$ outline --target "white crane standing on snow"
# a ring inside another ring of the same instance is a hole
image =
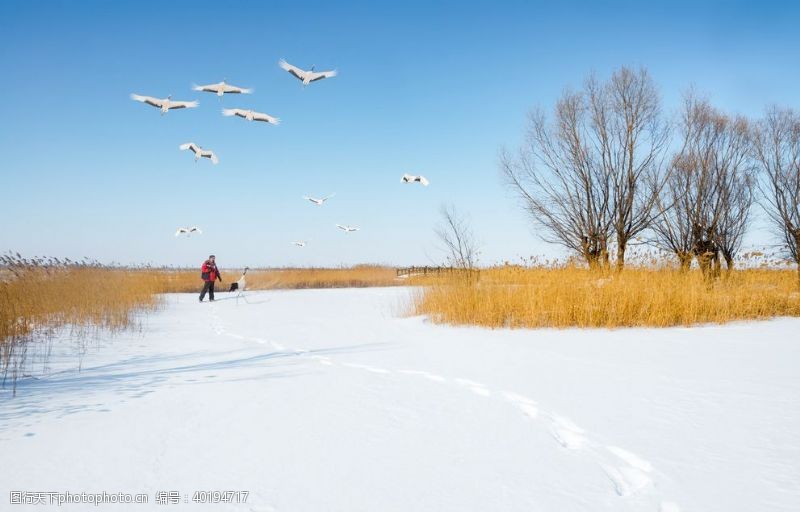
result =
[[[223,109],[222,112],[224,116],[237,116],[245,119],[249,121],[257,121],[266,122],[270,124],[277,125],[280,123],[280,119],[264,113],[256,112],[252,110],[248,110],[235,108],[233,109]]]
[[[199,146],[192,142],[188,142],[179,146],[179,150],[191,150],[195,155],[195,163],[201,158],[209,158],[214,165],[218,164],[219,161],[218,158],[214,152],[210,150],[205,150]]]
[[[227,83],[224,79],[222,82],[205,85],[194,85],[192,90],[198,91],[215,93],[219,97],[221,97],[225,94],[248,94],[252,93],[252,89],[235,86]]]
[[[185,234],[189,237],[190,237],[192,233],[202,234],[202,232],[199,227],[194,226],[192,227],[179,227],[175,233],[175,237]]]
[[[246,274],[250,267],[245,267],[242,274],[239,279],[235,282],[231,283],[229,291],[230,292],[238,291],[237,297],[242,295],[246,288]]]
[[[401,179],[401,182],[406,183],[413,183],[417,182],[420,183],[424,186],[429,186],[429,181],[425,177],[421,175],[417,176],[406,174],[404,174]]]
[[[161,112],[161,115],[163,115],[172,109],[193,108],[199,106],[197,101],[171,101],[171,95],[164,99],[161,99],[148,96],[144,96],[136,94],[130,94],[131,99],[159,108]]]
[[[331,78],[337,76],[337,71],[335,70],[316,72],[313,65],[311,70],[303,70],[281,59],[279,62],[279,66],[300,80],[301,80],[304,86],[309,84],[312,82],[327,78]]]
[[[330,195],[323,198],[317,198],[309,196],[303,196],[303,199],[307,200],[312,203],[318,206],[320,206],[324,204],[327,200],[335,196],[335,192],[334,194],[330,194]]]

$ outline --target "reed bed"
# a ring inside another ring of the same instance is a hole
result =
[[[397,279],[394,268],[376,265],[359,265],[353,267],[329,268],[250,269],[246,275],[247,289],[252,290],[322,288],[353,288],[403,285],[407,283]],[[199,270],[159,270],[158,272],[162,277],[168,290],[174,292],[198,292],[202,286]],[[217,282],[217,290],[226,290],[229,283],[236,281],[241,275],[242,269],[221,269],[223,282]]]
[[[35,331],[47,330],[65,325],[82,326],[94,326],[105,329],[117,330],[130,326],[135,311],[155,308],[159,303],[157,294],[165,290],[162,282],[158,276],[149,271],[116,269],[90,265],[16,265],[5,270],[0,282],[0,340],[21,338]]]
[[[15,390],[17,379],[25,367],[30,343],[34,341],[46,341],[61,328],[69,328],[82,344],[100,331],[114,332],[133,326],[137,312],[156,309],[160,303],[158,293],[164,291],[162,282],[157,275],[145,270],[124,270],[104,267],[93,263],[62,261],[51,259],[26,260],[21,258],[3,257],[0,273],[0,380],[4,385],[9,376]]]
[[[568,265],[557,268],[532,268],[509,266],[482,270],[479,279],[449,277],[424,287],[416,295],[414,305],[415,313],[428,315],[436,322],[453,324],[519,328],[550,327],[668,327],[758,319],[780,316],[800,316],[800,296],[797,271],[791,270],[767,269],[734,270],[710,281],[698,270],[682,271],[670,268],[627,268],[621,272],[602,272]]]

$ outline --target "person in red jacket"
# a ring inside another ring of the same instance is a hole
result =
[[[204,286],[199,297],[199,301],[202,302],[207,292],[209,295],[209,300],[214,302],[214,286],[217,279],[222,282],[221,275],[216,265],[215,259],[215,255],[210,255],[208,259],[201,265],[201,276],[204,282]]]

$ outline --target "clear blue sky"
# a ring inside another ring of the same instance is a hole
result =
[[[441,203],[452,203],[469,216],[483,247],[484,264],[535,254],[558,254],[537,238],[515,199],[502,185],[497,170],[498,149],[519,144],[529,108],[552,105],[565,87],[578,87],[590,71],[604,77],[621,65],[646,66],[659,85],[667,112],[676,111],[683,91],[692,83],[726,110],[756,116],[771,102],[800,108],[800,9],[795,2],[566,2],[557,6],[532,2],[184,2],[36,1],[3,1],[0,8],[0,132],[3,225],[0,248],[30,255],[89,256],[107,262],[195,265],[212,251],[223,265],[332,265],[371,262],[394,264],[429,263],[443,258],[433,234]],[[339,76],[304,88],[276,65],[281,57],[301,66],[339,69]],[[200,108],[159,115],[157,110],[129,100],[129,93],[200,100]],[[191,84],[223,80],[255,89],[254,95],[223,98],[190,90]],[[283,118],[278,128],[220,116],[222,106],[254,108]],[[177,145],[190,140],[217,151],[222,163],[193,162]],[[404,172],[426,174],[431,187],[401,186],[399,179]],[[199,225],[206,233],[187,240],[172,237],[180,225]],[[303,194],[321,195],[338,193],[323,209],[302,201]],[[362,231],[346,236],[333,226],[337,223],[359,225]],[[303,250],[289,245],[296,238],[310,240]]]

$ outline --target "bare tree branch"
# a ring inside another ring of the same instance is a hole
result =
[[[466,269],[473,269],[477,264],[478,254],[478,245],[467,219],[459,214],[454,206],[442,206],[440,210],[442,218],[442,223],[434,229],[448,254],[448,263],[456,267]]]
[[[765,119],[761,121],[756,132],[754,151],[755,157],[763,174],[759,184],[763,198],[763,206],[777,231],[781,237],[786,251],[798,265],[798,275],[800,279],[800,116],[792,110],[773,107],[768,111]]]

